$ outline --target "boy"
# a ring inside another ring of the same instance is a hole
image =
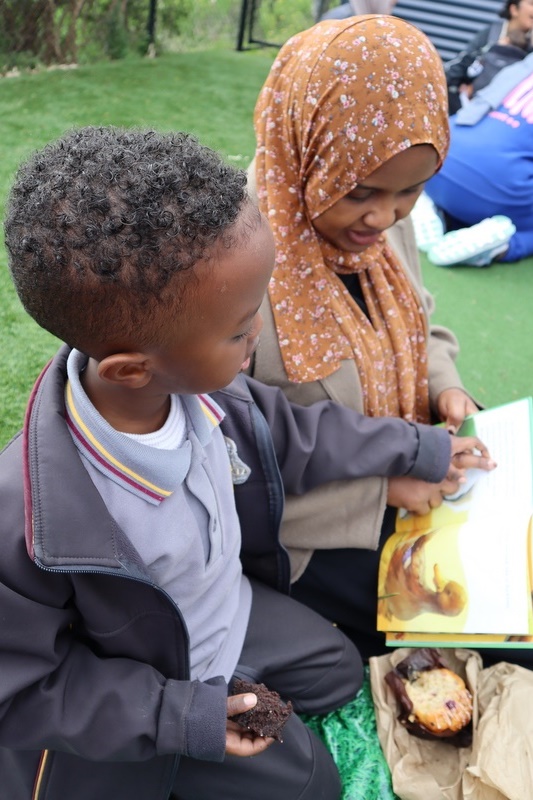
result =
[[[358,476],[376,468],[373,444],[383,435],[397,441],[397,455],[381,468],[384,474],[406,474],[440,482],[446,475],[452,455],[482,444],[397,420],[368,420],[328,402],[309,409],[293,409],[276,390],[236,377],[256,347],[261,324],[258,312],[275,258],[269,228],[246,194],[245,177],[189,136],[87,128],[70,134],[34,156],[18,174],[9,202],[5,231],[12,275],[22,304],[37,322],[67,343],[43,372],[30,398],[23,435],[15,438],[0,456],[1,558],[0,567],[0,768],[4,795],[12,800],[166,800],[338,798],[340,789],[337,772],[326,750],[293,713],[284,731],[282,745],[254,736],[227,718],[254,705],[255,695],[227,696],[234,675],[265,683],[292,701],[297,712],[324,713],[352,699],[360,686],[363,668],[356,649],[336,628],[274,588],[288,591],[289,565],[276,537],[282,510],[281,470],[287,491],[305,491],[325,481]],[[245,490],[239,496],[246,578],[240,563],[241,535],[231,480]],[[466,453],[455,466],[480,460]],[[204,394],[225,387],[214,400]]]

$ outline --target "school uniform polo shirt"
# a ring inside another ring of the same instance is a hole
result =
[[[242,572],[239,556],[241,543],[240,526],[235,506],[229,459],[225,441],[219,426],[225,414],[209,396],[179,396],[186,418],[185,438],[180,447],[170,450],[146,445],[112,428],[93,406],[81,385],[79,376],[88,359],[74,349],[67,360],[68,379],[65,391],[67,424],[84,465],[114,519],[133,544],[153,581],[169,595],[179,608],[189,631],[190,645],[191,679],[205,680],[222,674],[228,682],[234,672],[243,644],[251,606],[251,586]]]

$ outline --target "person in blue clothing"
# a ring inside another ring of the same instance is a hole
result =
[[[486,266],[494,261],[513,262],[533,255],[533,55],[529,55],[523,61],[504,69],[460,111],[450,119],[450,149],[442,168],[426,185],[425,192],[444,216],[448,233],[428,247],[428,258],[442,267],[463,264]]]
[[[274,264],[273,235],[248,193],[245,176],[188,135],[89,127],[69,133],[34,156],[20,170],[10,195],[5,226],[10,269],[19,297],[31,317],[66,342],[40,376],[30,398],[24,429],[0,454],[0,667],[0,794],[10,800],[260,800],[338,800],[342,787],[331,755],[294,712],[282,732],[283,744],[252,733],[231,718],[257,704],[254,692],[232,696],[234,677],[262,683],[292,702],[296,712],[325,713],[353,699],[362,682],[362,664],[357,649],[334,625],[289,597],[289,556],[278,540],[284,492],[301,494],[328,482],[370,475],[405,475],[457,489],[464,466],[493,466],[481,441],[397,419],[370,419],[326,400],[309,408],[292,406],[280,391],[241,375],[257,345],[262,322],[259,310]]]

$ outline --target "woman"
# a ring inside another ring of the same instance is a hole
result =
[[[277,263],[263,309],[264,331],[250,371],[257,379],[280,386],[291,400],[304,405],[328,397],[373,416],[396,416],[424,422],[436,417],[454,431],[477,407],[462,387],[454,362],[458,345],[451,332],[428,325],[433,302],[422,286],[418,257],[408,215],[426,182],[442,164],[448,145],[446,87],[440,58],[424,34],[401,19],[387,16],[366,16],[323,22],[294,37],[281,49],[259,97],[255,114],[257,144],[255,175],[260,206],[269,218],[276,239]],[[380,651],[383,638],[375,633],[378,552],[374,551],[391,531],[398,506],[424,513],[439,504],[449,485],[434,487],[409,478],[391,479],[371,478],[355,482],[334,484],[300,498],[288,497],[282,537],[291,557],[294,596],[317,609],[345,629],[366,655]]]

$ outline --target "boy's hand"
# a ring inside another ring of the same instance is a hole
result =
[[[463,390],[456,388],[452,388],[441,392],[437,399],[437,408],[439,417],[451,434],[455,434],[467,415],[476,413],[479,409],[470,397]]]
[[[226,727],[226,754],[242,757],[248,757],[256,755],[267,749],[275,740],[270,737],[262,737],[248,730],[237,723],[228,719]],[[230,695],[227,700],[227,716],[230,717],[237,714],[246,712],[255,706],[257,702],[256,694]]]
[[[458,491],[461,481],[446,479],[438,484],[427,482],[406,476],[388,478],[387,504],[397,508],[402,508],[416,515],[425,515],[442,504],[444,496]]]
[[[493,469],[497,466],[496,462],[492,459],[488,450],[484,444],[476,437],[466,437],[451,435],[451,452],[450,469],[447,475],[448,479],[461,481],[461,475],[465,469],[474,468],[489,471]]]

